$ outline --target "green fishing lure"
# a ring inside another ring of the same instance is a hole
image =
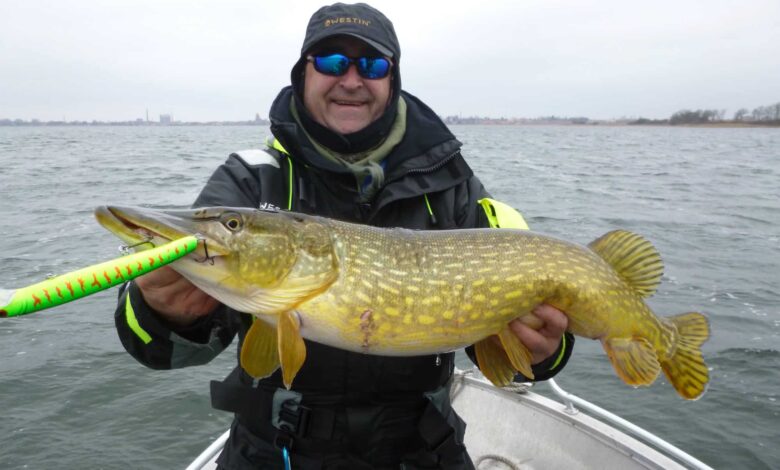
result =
[[[82,298],[123,283],[173,262],[192,252],[197,248],[198,240],[195,236],[187,236],[154,248],[127,255],[119,258],[74,271],[16,290],[0,290],[0,317],[13,317],[27,314],[53,307]]]

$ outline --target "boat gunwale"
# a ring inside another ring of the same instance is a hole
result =
[[[566,403],[552,399],[530,390],[534,384],[524,384],[517,392],[514,385],[507,388],[497,388],[485,379],[477,369],[473,375],[471,371],[457,371],[454,377],[454,381],[459,381],[485,392],[516,402],[563,424],[571,426],[586,435],[600,442],[605,446],[624,455],[646,468],[662,470],[677,470],[689,468],[702,468],[689,465],[674,456],[663,452],[659,449],[618,428],[609,421],[603,421],[581,410],[569,411]],[[457,390],[455,390],[453,404],[457,411]]]
[[[457,410],[458,396],[464,387],[472,387],[480,392],[488,393],[502,399],[510,400],[565,425],[570,426],[612,450],[620,453],[645,468],[664,470],[693,468],[703,470],[712,470],[712,468],[646,430],[629,422],[634,427],[664,443],[680,453],[669,453],[669,449],[659,448],[656,442],[643,442],[641,435],[636,435],[634,429],[620,429],[623,425],[607,416],[597,413],[600,408],[583,399],[564,391],[555,383],[550,384],[552,391],[562,402],[529,390],[533,384],[518,384],[505,388],[497,388],[485,379],[478,370],[474,369],[465,371],[456,369],[453,378],[453,387],[451,393],[453,407]],[[187,466],[187,470],[199,470],[216,468],[215,461],[228,438],[231,430],[227,429]],[[567,401],[567,396],[576,398],[579,405],[587,404],[593,406],[596,410],[581,411],[573,408],[571,401]]]

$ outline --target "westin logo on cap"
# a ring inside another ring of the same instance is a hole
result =
[[[340,17],[336,18],[327,19],[323,22],[325,27],[329,27],[338,24],[342,24],[347,23],[360,25],[365,26],[370,26],[371,22],[372,21],[359,18],[349,17]]]

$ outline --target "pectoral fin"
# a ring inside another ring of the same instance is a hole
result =
[[[502,330],[498,335],[506,354],[510,362],[515,369],[529,379],[533,379],[534,375],[531,368],[532,355],[525,345],[519,339],[508,327]]]
[[[243,369],[251,376],[255,378],[262,378],[270,375],[280,366],[277,343],[277,333],[275,328],[271,325],[261,320],[255,319],[243,340],[240,356],[240,362]]]
[[[300,332],[300,322],[298,316],[292,311],[288,311],[280,314],[277,327],[278,339],[278,351],[281,364],[283,381],[286,388],[290,389],[293,380],[305,361],[306,355],[306,347]]]
[[[608,338],[603,341],[603,346],[610,359],[617,374],[625,383],[635,386],[652,384],[660,372],[661,368],[654,348],[646,339],[635,337],[633,338]]]
[[[475,344],[475,351],[479,367],[482,373],[495,385],[499,387],[509,385],[513,381],[515,374],[515,369],[512,365],[506,353],[492,335],[480,341]]]

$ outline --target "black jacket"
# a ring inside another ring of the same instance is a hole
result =
[[[488,227],[487,217],[476,201],[489,196],[460,153],[461,144],[427,106],[411,95],[402,93],[407,105],[407,123],[405,137],[386,159],[384,185],[369,203],[360,202],[358,185],[351,173],[317,153],[290,114],[289,107],[292,91],[288,88],[282,91],[271,109],[272,132],[288,154],[272,149],[234,153],[214,173],[193,205],[259,207],[266,202],[284,209],[377,226],[419,229],[447,229]],[[454,353],[414,357],[386,357],[348,352],[306,340],[307,358],[293,384],[293,389],[310,398],[320,396],[326,401],[342,404],[380,403],[401,396],[422,397],[422,392],[437,389],[447,382],[453,371]],[[117,329],[123,345],[138,361],[152,368],[165,369],[205,363],[221,352],[237,333],[241,342],[249,324],[248,316],[223,307],[188,328],[173,330],[165,326],[144,303],[137,288],[132,282],[121,294],[116,316]],[[129,294],[135,320],[153,339],[146,343],[132,330],[126,307]],[[564,367],[564,359],[551,371],[549,362],[534,367],[538,379],[548,378]],[[260,387],[270,390],[283,386],[279,371],[260,381]],[[233,376],[248,386],[252,379],[238,370]]]

